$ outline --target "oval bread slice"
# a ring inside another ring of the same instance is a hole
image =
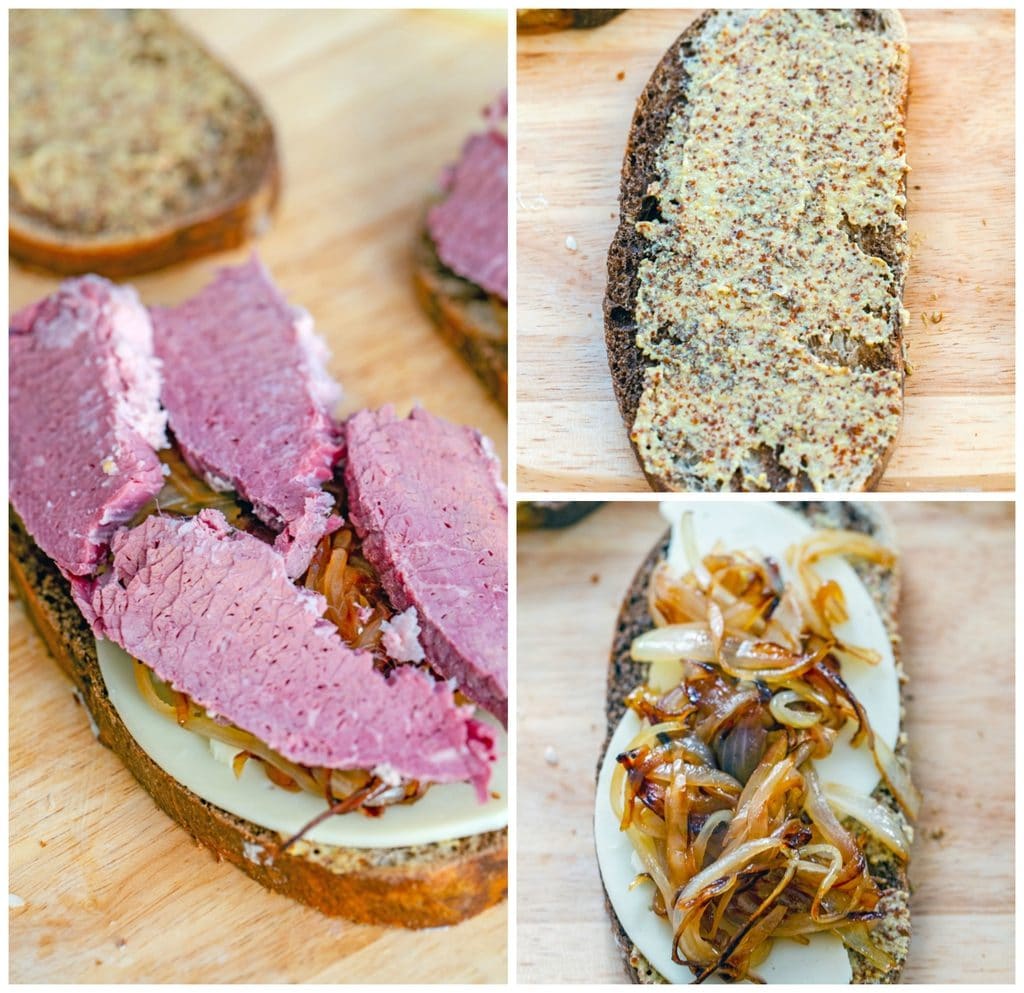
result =
[[[667,51],[638,100],[622,167],[619,225],[609,250],[604,316],[607,352],[617,400],[641,468],[657,490],[861,490],[875,487],[894,448],[901,419],[904,370],[902,339],[907,316],[900,303],[909,259],[905,206],[904,123],[909,65],[905,26],[896,11],[711,11],[696,20]]]
[[[11,14],[10,163],[10,254],[23,263],[63,274],[93,272],[121,278],[239,245],[266,227],[279,193],[280,173],[273,125],[258,98],[242,81],[164,11],[51,11],[22,9]]]

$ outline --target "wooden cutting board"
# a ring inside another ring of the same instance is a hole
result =
[[[914,780],[925,797],[911,860],[913,936],[904,980],[909,983],[1012,983],[1014,975],[1014,625],[1013,506],[1009,503],[907,503],[887,503],[902,553],[903,583],[900,623],[908,679],[907,720]],[[520,982],[622,983],[626,977],[613,941],[598,872],[592,834],[595,771],[605,738],[604,699],[608,658],[618,609],[636,570],[666,526],[652,503],[609,504],[568,530],[520,533],[518,561],[518,886],[517,969]]]
[[[505,457],[506,420],[474,378],[444,345],[417,306],[411,286],[410,254],[424,202],[469,133],[481,126],[480,111],[506,83],[506,17],[439,12],[182,12],[181,18],[256,87],[274,116],[284,163],[284,195],[274,224],[255,246],[290,300],[309,309],[332,351],[331,370],[345,388],[344,411],[391,402],[403,413],[417,400],[436,414],[483,429]],[[17,982],[500,982],[506,978],[507,908],[502,905],[456,928],[415,933],[356,926],[332,920],[266,891],[230,865],[218,864],[157,808],[110,752],[97,744],[65,681],[16,602],[10,610],[11,816],[10,889],[25,905],[10,911],[11,980]],[[206,284],[217,265],[243,260],[249,248],[134,280],[145,303],[175,303]],[[57,281],[11,267],[11,309],[51,292]]]
[[[907,142],[910,165],[908,210],[913,256],[904,302],[911,316],[906,338],[915,372],[907,381],[903,430],[880,489],[1012,489],[1014,460],[1014,11],[906,11],[912,63]],[[700,11],[630,10],[600,29],[518,38],[517,240],[518,250],[518,483],[521,492],[646,490],[613,394],[604,345],[602,307],[606,278],[606,253],[618,221],[618,195],[622,157],[636,101],[662,54]]]

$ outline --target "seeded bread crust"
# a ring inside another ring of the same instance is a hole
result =
[[[442,263],[428,234],[424,231],[417,240],[414,261],[414,283],[418,299],[441,335],[470,367],[502,409],[507,411],[507,336],[508,310],[506,304],[469,281],[458,276]]]
[[[62,274],[93,272],[117,279],[211,253],[234,248],[266,229],[278,199],[281,177],[273,124],[255,93],[166,13],[158,11],[109,11],[89,16],[114,17],[130,25],[133,41],[132,52],[107,51],[108,41],[99,23],[85,44],[94,59],[108,58],[121,74],[131,72],[134,60],[143,60],[150,75],[158,64],[164,81],[159,100],[187,99],[177,72],[185,72],[196,91],[204,85],[234,94],[231,110],[208,108],[207,133],[220,136],[212,154],[224,156],[223,161],[207,164],[217,181],[160,169],[158,181],[148,172],[147,181],[167,184],[146,194],[150,199],[189,205],[162,211],[158,216],[124,218],[110,227],[85,213],[78,224],[58,217],[56,204],[29,203],[20,195],[16,172],[12,167],[10,198],[9,253],[24,265]],[[42,55],[29,58],[20,71],[38,77],[27,90],[34,98],[102,105],[104,95],[84,90],[60,66]],[[63,149],[71,139],[52,125],[49,133],[36,133],[40,109],[19,105],[12,87],[12,150],[24,145],[53,159],[59,168],[73,168]],[[69,29],[66,11],[21,13],[34,20],[21,22],[19,12],[12,13],[12,39],[29,54]],[[118,123],[118,150],[128,157],[139,147],[159,156],[162,149],[152,148],[145,115],[121,115],[111,104],[108,117]],[[172,53],[189,52],[188,67],[176,64]],[[76,181],[95,184],[87,175],[71,172]],[[104,199],[97,190],[92,202],[102,211]],[[131,191],[135,198],[143,196],[140,185]],[[29,134],[14,126],[20,119]]]
[[[522,32],[531,33],[543,33],[566,29],[587,29],[601,26],[622,13],[623,9],[518,9],[517,14],[517,29]]]
[[[300,841],[281,854],[275,850],[282,839],[277,834],[223,810],[197,796],[163,771],[136,743],[109,700],[98,663],[94,636],[72,599],[65,579],[34,543],[12,510],[9,531],[11,576],[33,622],[57,663],[75,685],[75,695],[91,715],[99,741],[117,754],[159,807],[218,858],[231,862],[262,885],[325,913],[364,924],[396,926],[414,929],[453,925],[498,903],[507,897],[507,829],[427,845],[381,849],[360,849]]]
[[[873,929],[872,938],[896,963],[892,970],[882,973],[854,951],[849,952],[853,973],[852,983],[898,983],[908,954],[911,932],[909,881],[905,866],[874,840],[864,846],[872,874],[883,893],[879,906],[887,916]],[[647,586],[652,571],[667,552],[670,537],[667,533],[648,554],[629,587],[618,617],[610,661],[606,699],[606,737],[598,770],[613,734],[625,712],[624,700],[630,691],[645,681],[648,665],[632,661],[629,648],[634,638],[654,626],[647,607]],[[900,585],[899,564],[890,570],[851,559],[851,564],[875,601],[893,647],[901,691],[901,731],[895,752],[909,769],[904,722],[906,677],[900,656],[900,638],[897,627],[897,613]],[[803,514],[814,527],[846,528],[864,533],[895,550],[894,537],[887,517],[872,505],[841,502],[791,503],[786,505]],[[667,982],[633,943],[619,921],[606,894],[605,904],[611,921],[613,936],[632,983],[654,984]],[[872,795],[887,804],[912,840],[913,834],[889,791],[881,784]]]
[[[646,369],[652,364],[636,345],[637,327],[635,314],[640,265],[650,252],[650,244],[636,231],[636,223],[657,217],[657,198],[646,196],[650,184],[660,178],[656,169],[657,152],[663,143],[673,114],[687,114],[689,76],[682,60],[699,53],[702,32],[716,10],[710,10],[695,20],[664,54],[639,99],[629,133],[621,173],[619,225],[610,246],[607,261],[608,279],[604,305],[605,342],[613,385],[627,433],[631,435],[644,387]],[[908,265],[908,245],[892,231],[867,228],[849,232],[865,251],[884,260],[889,268],[895,297],[901,298]],[[896,305],[890,324],[890,339],[886,346],[861,355],[845,356],[854,367],[896,369],[904,377],[903,336],[906,322],[902,308]],[[750,467],[749,476],[763,471],[770,491],[814,489],[804,472],[794,476],[779,463],[773,450],[763,447],[759,453],[759,465]],[[857,27],[905,41],[907,32],[898,12],[879,10],[857,10]],[[887,450],[878,452],[873,472],[862,488],[869,490],[877,486],[895,446],[895,440]],[[646,471],[639,449],[630,439],[638,462],[653,490],[662,491],[681,488]],[[696,475],[690,475],[684,488],[695,492],[717,488]],[[743,490],[742,476],[738,471],[727,489]],[[901,105],[905,117],[907,93],[905,88]]]

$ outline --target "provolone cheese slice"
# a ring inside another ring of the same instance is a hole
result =
[[[652,965],[672,983],[692,983],[692,972],[671,960],[672,931],[669,923],[651,912],[652,887],[648,883],[629,889],[639,870],[628,837],[620,831],[609,797],[616,756],[626,749],[641,727],[640,719],[629,711],[616,729],[601,768],[596,796],[595,840],[602,877],[614,910],[628,935]],[[773,557],[788,584],[794,580],[785,562],[785,551],[813,530],[803,517],[778,505],[731,501],[662,503],[662,513],[674,528],[667,559],[671,567],[681,575],[691,570],[679,535],[679,523],[686,512],[691,513],[699,555],[705,556],[719,543],[725,552],[743,551],[757,558]],[[847,644],[874,649],[882,659],[875,667],[855,661],[843,666],[842,677],[865,708],[874,732],[894,748],[899,731],[900,707],[898,679],[891,643],[870,594],[846,561],[835,556],[815,566],[822,578],[835,580],[843,589],[850,620],[834,630]],[[852,975],[847,952],[836,935],[814,934],[806,947],[785,939],[776,941],[767,959],[756,971],[764,980],[777,983],[849,983]],[[839,736],[830,757],[815,764],[823,783],[838,783],[869,796],[881,778],[867,747],[852,748],[848,743],[854,729],[852,723]],[[664,679],[670,676],[663,666],[658,674]]]
[[[137,690],[131,659],[121,648],[106,640],[97,641],[98,660],[110,701],[139,746],[168,774],[205,800],[229,812],[289,838],[324,810],[324,800],[305,792],[291,793],[273,785],[256,762],[247,762],[240,777],[236,778],[224,749],[211,749],[208,739],[182,728],[154,711]],[[473,786],[463,783],[432,786],[422,798],[413,804],[389,806],[381,816],[372,818],[357,813],[329,818],[306,834],[307,840],[330,845],[365,848],[389,848],[428,844],[500,829],[507,825],[507,734],[491,715],[482,712],[478,716],[495,730],[499,757],[492,774],[489,801],[479,804]],[[252,852],[253,859],[258,861],[262,853]]]

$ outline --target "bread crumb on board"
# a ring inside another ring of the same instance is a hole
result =
[[[577,251],[578,247],[577,239],[571,235],[567,235],[565,239],[565,246],[568,251],[573,252]]]
[[[553,746],[547,746],[545,749],[544,756],[545,762],[550,766],[558,766],[559,758],[557,753]]]

